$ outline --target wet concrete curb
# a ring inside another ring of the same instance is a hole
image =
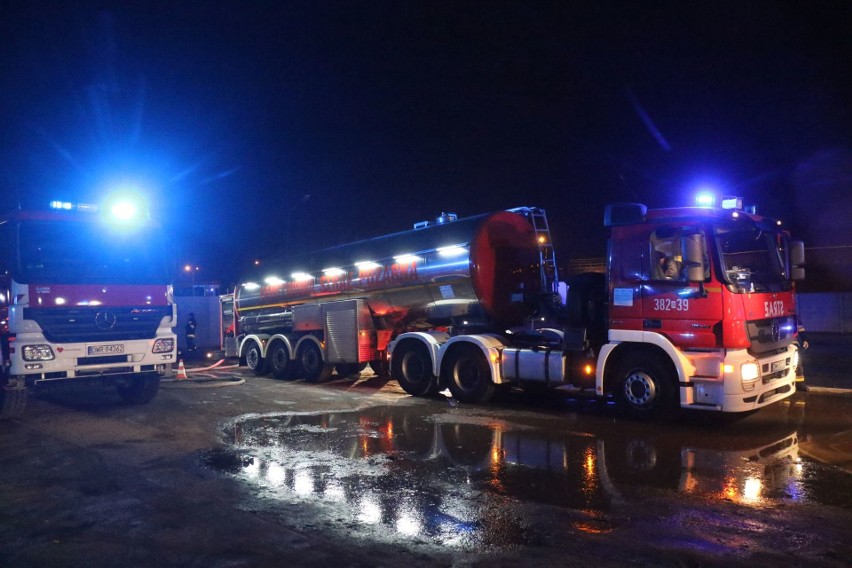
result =
[[[820,386],[809,386],[807,393],[811,393],[815,394],[826,395],[845,396],[852,397],[852,389],[848,388],[818,387]]]

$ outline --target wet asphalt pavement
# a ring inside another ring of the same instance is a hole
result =
[[[674,424],[647,424],[622,419],[607,405],[561,397],[534,400],[517,391],[488,406],[465,406],[443,398],[429,400],[408,398],[395,383],[364,374],[360,381],[334,380],[320,385],[252,377],[244,369],[202,373],[209,378],[245,377],[245,384],[210,389],[220,383],[166,384],[157,399],[145,407],[123,406],[110,388],[49,391],[32,400],[24,418],[0,424],[0,566],[234,566],[639,565],[708,566],[738,564],[847,566],[852,552],[852,396],[815,390],[737,420],[705,415],[690,416]]]

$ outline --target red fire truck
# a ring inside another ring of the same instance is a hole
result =
[[[112,380],[124,401],[144,404],[156,396],[161,378],[176,360],[175,314],[163,236],[149,220],[137,220],[134,205],[114,202],[105,213],[94,206],[54,202],[50,211],[16,211],[0,217],[0,346],[3,364],[0,380],[0,417],[16,416],[24,409],[28,387],[94,378]]]
[[[388,363],[391,376],[411,395],[427,396],[447,387],[462,402],[484,402],[502,385],[516,384],[528,388],[559,387],[615,399],[626,411],[639,416],[662,415],[678,407],[736,413],[759,408],[793,395],[797,357],[793,280],[804,277],[804,244],[791,241],[776,221],[744,210],[735,199],[734,208],[691,207],[651,210],[640,204],[616,204],[606,207],[605,224],[609,234],[606,274],[587,274],[568,279],[566,298],[558,296],[558,274],[545,213],[542,209],[527,207],[459,219],[444,214],[434,223],[419,223],[413,230],[353,243],[269,265],[236,288],[235,299],[238,353],[256,374],[272,371],[278,378],[301,377],[317,381],[336,368],[339,375],[350,375],[369,363],[380,369]]]

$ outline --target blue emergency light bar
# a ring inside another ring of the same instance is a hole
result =
[[[76,211],[86,213],[96,213],[102,210],[108,211],[108,216],[114,221],[121,223],[126,223],[141,219],[148,215],[143,206],[141,208],[138,201],[131,198],[120,198],[112,197],[106,202],[103,208],[98,205],[89,203],[78,203],[56,200],[50,201],[49,206],[53,210]]]
[[[727,196],[722,198],[721,203],[721,207],[724,209],[743,210],[743,201],[742,197]]]
[[[94,204],[82,203],[74,203],[55,200],[50,202],[49,207],[52,209],[69,211],[74,210],[90,213],[98,212],[98,206]]]
[[[701,193],[696,196],[696,205],[700,207],[711,208],[715,205],[715,195],[708,193]]]
[[[743,197],[731,196],[722,196],[719,200],[719,206],[722,209],[740,211],[744,210],[743,201]],[[716,207],[717,200],[717,196],[710,192],[705,191],[696,195],[696,205],[700,207],[709,208]]]

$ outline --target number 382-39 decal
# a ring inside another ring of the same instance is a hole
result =
[[[659,298],[654,300],[654,310],[659,311],[688,311],[689,307],[689,299],[684,299]]]

